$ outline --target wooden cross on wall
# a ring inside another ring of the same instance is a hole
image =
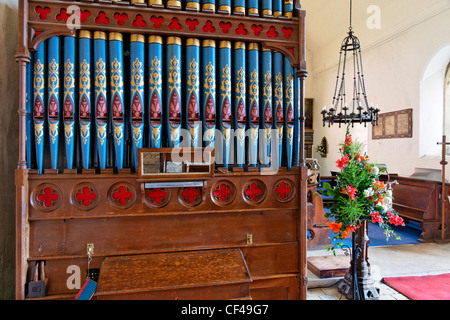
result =
[[[438,142],[437,145],[442,145],[442,158],[440,163],[442,166],[442,187],[441,192],[442,190],[441,199],[441,232],[441,240],[445,242],[445,223],[446,221],[445,212],[447,196],[445,178],[445,166],[446,166],[448,162],[446,160],[446,146],[450,144],[450,142],[446,142],[446,135],[443,135],[443,137],[442,142]]]

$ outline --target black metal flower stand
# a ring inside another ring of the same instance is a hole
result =
[[[362,226],[352,233],[352,243],[350,268],[342,281],[338,284],[338,290],[341,294],[345,295],[347,299],[356,300],[379,300],[379,293],[375,287],[375,282],[370,275],[370,265],[368,262],[368,254],[367,256],[369,239],[368,234],[368,222],[364,221]]]

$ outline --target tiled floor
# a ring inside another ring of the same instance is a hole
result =
[[[369,261],[373,274],[372,278],[376,281],[376,285],[379,289],[379,300],[407,300],[409,299],[382,282],[383,277],[402,276],[410,276],[450,273],[450,243],[429,243],[425,244],[399,245],[373,247],[369,247],[368,253]],[[308,283],[307,300],[347,300],[346,297],[340,294],[337,287],[341,278],[320,279],[308,270]],[[331,253],[324,250],[308,250],[308,257],[315,256],[330,255]]]

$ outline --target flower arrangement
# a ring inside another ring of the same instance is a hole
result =
[[[329,221],[326,225],[337,234],[332,240],[341,241],[335,246],[340,247],[342,244],[342,240],[347,238],[360,227],[363,221],[366,220],[376,223],[383,229],[388,240],[392,235],[399,239],[394,232],[391,225],[404,225],[404,221],[392,207],[393,198],[392,195],[392,184],[397,182],[385,183],[379,180],[379,175],[382,170],[377,165],[370,162],[368,156],[361,154],[363,145],[357,141],[353,141],[348,128],[347,129],[345,140],[340,149],[341,158],[336,161],[337,167],[341,170],[337,175],[336,180],[336,184],[333,188],[329,183],[324,183],[324,189],[321,193],[333,198],[333,202],[330,206],[331,211],[325,214]]]
[[[326,146],[321,144],[322,145],[318,145],[316,148],[316,152],[321,153],[319,154],[324,154],[328,153],[326,151]]]

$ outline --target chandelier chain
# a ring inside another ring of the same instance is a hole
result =
[[[378,125],[378,114],[380,110],[369,105],[366,92],[363,69],[360,40],[354,34],[352,27],[352,0],[350,0],[350,25],[348,35],[342,42],[340,50],[338,69],[334,93],[331,105],[328,111],[325,105],[322,111],[323,119],[323,126],[327,123],[330,125],[338,123],[340,127],[343,123],[358,123],[371,123],[374,125]],[[351,97],[349,94],[349,101],[352,105],[347,105],[346,87],[345,80],[346,75],[347,59],[349,59],[349,64],[353,64],[353,93]],[[352,57],[347,57],[348,52],[352,52]]]

